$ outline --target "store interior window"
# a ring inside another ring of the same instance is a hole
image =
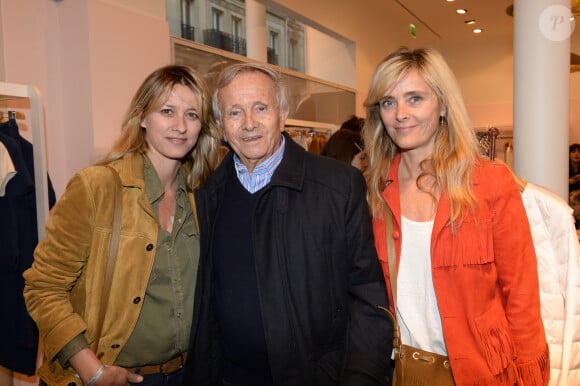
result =
[[[338,55],[331,56],[341,58],[355,58],[353,42],[343,39],[339,35],[319,30],[319,26],[310,25],[308,19],[279,6],[275,2],[263,1],[266,6],[266,37],[267,61],[272,64],[308,75],[319,77],[324,74],[326,80],[354,88],[355,75],[353,66],[343,65],[342,60],[334,61],[331,66],[325,64],[321,69],[316,60],[308,62],[313,53],[324,51],[320,44],[328,46],[329,41],[333,51],[339,50]],[[242,0],[166,0],[166,13],[171,35],[244,56],[247,54],[246,17],[246,2]],[[316,75],[308,71],[317,71]]]
[[[275,2],[264,2],[266,25],[264,40],[267,52],[267,62],[277,66],[286,77],[290,93],[292,110],[290,116],[292,126],[321,130],[326,135],[338,127],[342,122],[355,113],[355,68],[352,62],[355,57],[355,44],[335,34],[320,30],[318,26],[308,25],[308,20],[300,15],[290,13],[287,9],[277,8]],[[173,56],[175,63],[190,65],[206,75],[210,88],[213,79],[225,65],[234,62],[248,61],[247,55],[246,14],[246,2],[242,0],[166,0],[166,14],[173,41]],[[329,61],[329,57],[347,59]],[[330,51],[332,55],[321,55]]]

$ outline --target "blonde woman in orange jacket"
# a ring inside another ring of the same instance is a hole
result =
[[[365,105],[366,115],[363,137],[369,160],[368,197],[374,220],[375,243],[392,299],[386,242],[385,210],[387,204],[393,214],[393,236],[396,254],[397,284],[395,312],[404,344],[448,357],[454,383],[460,385],[547,385],[549,378],[549,354],[540,314],[537,264],[529,227],[520,194],[507,167],[480,157],[477,142],[469,122],[458,84],[450,68],[439,53],[430,49],[400,49],[390,55],[378,65],[372,77]]]

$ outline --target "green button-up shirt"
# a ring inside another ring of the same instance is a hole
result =
[[[137,323],[127,343],[117,358],[117,364],[126,367],[162,363],[187,350],[193,311],[194,296],[199,256],[199,236],[196,228],[192,210],[187,195],[185,179],[182,171],[179,171],[176,195],[176,207],[171,234],[159,227],[155,260],[152,272],[150,277],[142,310]],[[147,194],[155,213],[159,217],[158,207],[164,192],[162,184],[150,161],[145,156],[144,175]]]
[[[164,362],[187,350],[193,311],[194,296],[199,258],[199,234],[196,227],[191,206],[187,196],[185,177],[180,170],[176,194],[176,206],[172,231],[170,234],[159,226],[154,266],[149,280],[141,312],[137,323],[126,344],[114,364],[125,367],[133,367]],[[161,182],[149,159],[144,155],[144,178],[147,195],[155,214],[159,217],[158,206],[164,192]],[[89,346],[84,335],[80,335],[65,346],[58,354],[58,358],[61,363],[67,363],[72,355]],[[127,278],[127,280],[138,280],[141,278]]]

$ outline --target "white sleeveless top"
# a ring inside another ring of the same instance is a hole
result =
[[[442,355],[447,355],[442,329],[441,321],[434,289],[431,270],[430,242],[434,221],[416,222],[402,216],[402,245],[400,262],[397,279],[397,294],[396,305],[397,319],[401,332],[402,343]]]

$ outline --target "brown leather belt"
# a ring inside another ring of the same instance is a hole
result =
[[[142,375],[151,375],[155,374],[168,375],[172,374],[181,369],[185,365],[187,354],[187,351],[170,360],[162,364],[152,365],[148,365],[126,369],[130,372]]]

